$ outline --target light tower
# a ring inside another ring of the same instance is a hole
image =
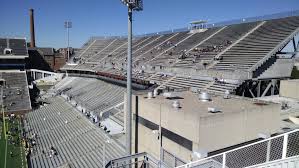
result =
[[[132,74],[132,14],[133,10],[138,11],[142,11],[143,9],[143,4],[142,0],[121,0],[122,3],[128,7],[128,45],[127,64],[127,95],[126,122],[126,151],[128,155],[131,155],[131,142],[132,134],[131,130],[132,126],[132,100],[132,80],[131,82]]]
[[[67,57],[67,61],[69,61],[70,52],[69,49],[69,29],[72,28],[72,22],[70,21],[65,21],[64,24],[64,26],[67,30],[67,55],[68,53]]]

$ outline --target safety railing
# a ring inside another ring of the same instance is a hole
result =
[[[285,159],[295,156],[299,155],[299,129],[298,129],[267,139],[250,144],[241,147],[219,154],[202,159],[179,166],[176,168],[189,168],[194,167],[199,168],[208,166],[210,168],[240,168],[247,167],[264,163],[271,162],[276,160]]]
[[[145,152],[141,152],[143,153],[139,153],[131,155],[118,158],[112,160],[108,162],[105,166],[105,168],[130,168],[136,166],[134,167],[152,168],[170,168],[169,166],[162,162],[160,162],[156,159],[147,153]]]

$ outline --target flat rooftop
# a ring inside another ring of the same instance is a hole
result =
[[[167,98],[162,95],[164,94],[161,94],[156,97],[151,99],[147,99],[147,95],[143,96],[139,96],[146,101],[156,104],[160,104],[169,106],[173,106],[172,105],[174,101],[179,101],[180,105],[181,108],[177,109],[179,111],[184,111],[184,113],[191,113],[189,114],[195,116],[199,115],[201,117],[220,114],[225,114],[238,112],[242,111],[246,112],[246,109],[252,109],[257,108],[263,106],[267,106],[272,104],[276,104],[277,103],[263,101],[261,100],[256,100],[237,96],[231,95],[231,98],[227,99],[224,99],[223,96],[215,95],[211,95],[210,93],[211,101],[204,102],[199,99],[199,95],[198,93],[194,93],[190,91],[185,91],[177,93],[174,94],[179,95],[175,98]],[[208,108],[215,108],[221,112],[215,113],[208,112]]]

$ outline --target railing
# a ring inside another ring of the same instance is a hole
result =
[[[277,160],[284,159],[299,155],[299,129],[297,129],[292,131],[273,137],[241,147],[219,154],[202,159],[192,162],[186,164],[176,168],[187,168],[194,167],[199,168],[208,166],[211,168],[220,168],[218,167],[227,168],[242,168],[265,163]]]
[[[176,155],[169,152],[164,149],[163,148],[162,157],[162,161],[169,166],[174,167],[180,166],[185,164],[186,162],[177,157]]]
[[[299,165],[299,157],[297,156],[293,156],[295,157],[290,157],[286,159],[281,159],[265,163],[261,164],[248,167],[246,168],[273,168],[279,166],[279,167],[288,168],[294,167],[294,165]]]
[[[134,167],[152,168],[169,168],[169,166],[168,166],[162,162],[161,161],[161,165],[160,165],[158,160],[157,160],[146,152],[141,152],[143,153],[139,153],[128,156],[125,156],[120,158],[114,159],[108,162],[105,166],[105,168],[130,168],[136,166]]]

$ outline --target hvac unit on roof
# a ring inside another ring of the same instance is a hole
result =
[[[231,98],[230,93],[229,89],[228,91],[227,89],[224,93],[224,94],[223,98],[226,99],[227,99]]]
[[[208,107],[208,112],[212,113],[216,113],[221,112],[221,110],[214,107]]]
[[[211,99],[210,95],[206,92],[201,92],[199,95],[199,99],[204,102],[210,101]]]
[[[192,87],[191,86],[190,91],[194,93],[198,93],[199,91],[200,90],[196,87]]]
[[[163,93],[163,96],[167,98],[171,98],[178,97],[178,93],[172,92],[167,92]]]
[[[173,101],[172,106],[173,107],[177,109],[180,108],[180,102],[178,100],[174,100],[176,101]]]

